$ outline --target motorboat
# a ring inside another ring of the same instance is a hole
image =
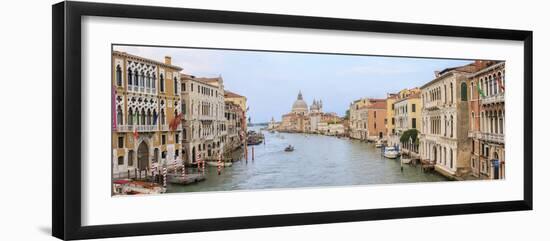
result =
[[[399,156],[399,152],[393,147],[389,146],[391,147],[385,147],[383,151],[383,156],[387,158],[394,159],[398,157]]]
[[[385,143],[381,140],[377,140],[375,144],[376,149],[377,148],[381,148],[384,144]]]
[[[290,145],[285,148],[285,152],[290,152],[294,151],[294,147],[291,145]]]

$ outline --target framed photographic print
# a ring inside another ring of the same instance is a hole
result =
[[[283,15],[67,1],[53,5],[53,235],[62,239],[79,239],[344,222],[524,210],[532,210],[532,31],[527,31]]]

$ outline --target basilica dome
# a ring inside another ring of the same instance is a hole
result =
[[[307,104],[303,99],[301,91],[300,91],[298,95],[297,99],[294,103],[292,107],[292,112],[294,113],[298,113],[305,114],[308,112],[308,108]]]

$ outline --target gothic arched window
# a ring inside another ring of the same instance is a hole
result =
[[[116,73],[115,78],[116,76],[116,82],[118,86],[122,86],[122,73],[120,65],[117,65],[116,69]]]
[[[160,91],[163,92],[164,92],[164,78],[163,74],[160,74],[160,84],[159,82],[160,86]]]
[[[461,101],[467,101],[467,86],[465,82],[462,82],[461,85]]]
[[[132,77],[132,71],[129,67],[128,70],[128,78],[127,76],[128,85],[132,85],[133,84]]]
[[[117,109],[117,125],[123,125],[123,117],[122,110],[120,106],[118,106]]]

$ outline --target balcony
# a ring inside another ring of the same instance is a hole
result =
[[[504,103],[504,92],[502,92],[495,95],[487,96],[482,98],[481,100],[481,104],[484,105],[500,103]]]
[[[431,109],[439,109],[439,108],[441,105],[442,104],[441,101],[428,101],[424,104],[423,108],[428,109],[428,110]]]
[[[480,133],[480,137],[479,139],[486,141],[497,143],[505,144],[504,143],[504,134],[488,133]]]
[[[158,131],[158,126],[156,125],[117,125],[117,132],[133,132],[134,130],[134,126],[138,133],[139,132],[151,132]]]

